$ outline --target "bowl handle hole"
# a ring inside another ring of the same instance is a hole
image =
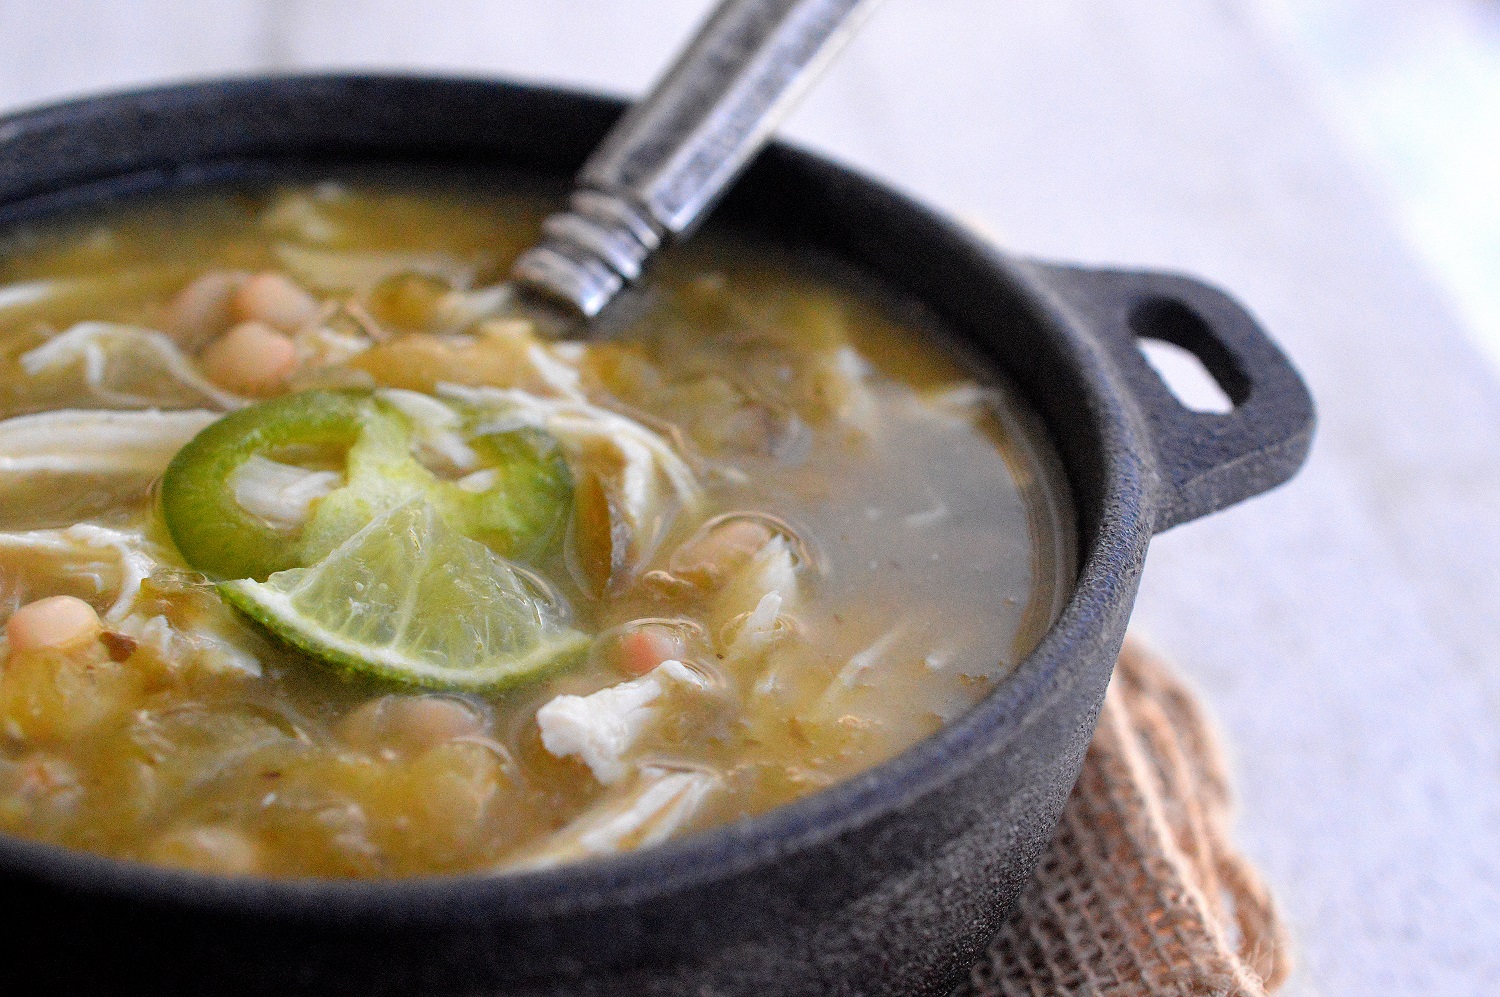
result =
[[[1136,338],[1136,347],[1178,402],[1191,411],[1226,415],[1249,397],[1249,382],[1232,358],[1222,350],[1204,319],[1186,304],[1169,298],[1153,298],[1133,306],[1129,316],[1129,325]]]

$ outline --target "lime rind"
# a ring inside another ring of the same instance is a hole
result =
[[[344,672],[404,684],[459,691],[492,692],[567,665],[581,657],[591,639],[567,625],[564,604],[538,587],[539,583],[485,546],[453,530],[432,504],[418,498],[379,515],[314,566],[276,572],[264,582],[242,579],[219,584],[225,599],[290,644]]]

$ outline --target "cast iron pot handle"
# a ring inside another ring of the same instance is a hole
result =
[[[1248,312],[1228,295],[1198,280],[1177,274],[1046,266],[1046,274],[1090,330],[1109,349],[1149,429],[1155,447],[1162,485],[1155,521],[1156,532],[1228,507],[1287,481],[1306,460],[1315,423],[1314,405],[1306,386],[1290,362]],[[1161,340],[1187,350],[1202,363],[1234,405],[1223,414],[1190,410],[1178,400],[1140,350],[1141,339]]]

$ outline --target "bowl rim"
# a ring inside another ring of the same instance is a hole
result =
[[[640,850],[535,871],[360,880],[218,876],[155,866],[0,834],[0,867],[75,893],[153,900],[181,909],[246,911],[271,908],[279,921],[350,919],[406,924],[451,921],[456,900],[483,903],[488,918],[532,920],[636,904],[742,874],[888,817],[946,785],[1008,744],[1046,700],[1080,679],[1085,650],[1105,640],[1102,623],[1124,602],[1128,609],[1150,535],[1155,493],[1150,454],[1139,419],[1107,353],[1049,287],[1042,267],[1008,255],[969,229],[886,184],[810,151],[774,141],[761,156],[766,163],[818,176],[879,201],[880,209],[922,225],[925,240],[990,272],[1044,330],[1050,342],[1077,370],[1086,395],[1080,406],[1094,435],[1102,474],[1092,539],[1081,532],[1077,579],[1060,615],[1038,644],[984,699],[934,733],[874,768],[761,814],[683,836]],[[476,89],[497,102],[535,93],[571,102],[575,110],[622,112],[626,102],[579,89],[518,83],[499,78],[421,73],[308,73],[210,79],[110,93],[36,107],[0,118],[0,149],[35,127],[67,129],[86,119],[126,117],[163,102],[189,106],[222,99],[227,91],[248,102],[272,95],[314,103],[323,88],[349,86],[415,88],[439,97],[449,87]],[[1076,506],[1079,489],[1064,456]],[[880,284],[890,280],[858,262]],[[961,329],[953,333],[966,340],[977,336]]]

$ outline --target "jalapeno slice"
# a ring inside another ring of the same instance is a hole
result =
[[[478,436],[468,441],[481,466],[461,481],[442,480],[412,456],[413,427],[404,414],[369,391],[309,391],[257,404],[233,413],[204,429],[173,458],[162,481],[161,506],[167,528],[186,562],[215,578],[263,580],[274,572],[314,564],[378,516],[416,497],[431,503],[454,529],[505,556],[528,562],[542,557],[559,539],[571,507],[572,481],[564,455],[551,438],[531,428]],[[234,491],[235,475],[255,456],[312,470],[337,470],[343,483],[311,504],[311,517],[291,529],[244,508]]]
[[[204,429],[173,457],[161,482],[161,508],[166,525],[180,553],[192,567],[218,578],[266,578],[270,573],[301,565],[300,537],[265,521],[239,505],[231,484],[234,473],[254,456],[285,459],[294,455],[316,455],[324,462],[342,459],[359,441],[363,424],[379,416],[368,393],[313,391],[274,399],[233,412]]]

